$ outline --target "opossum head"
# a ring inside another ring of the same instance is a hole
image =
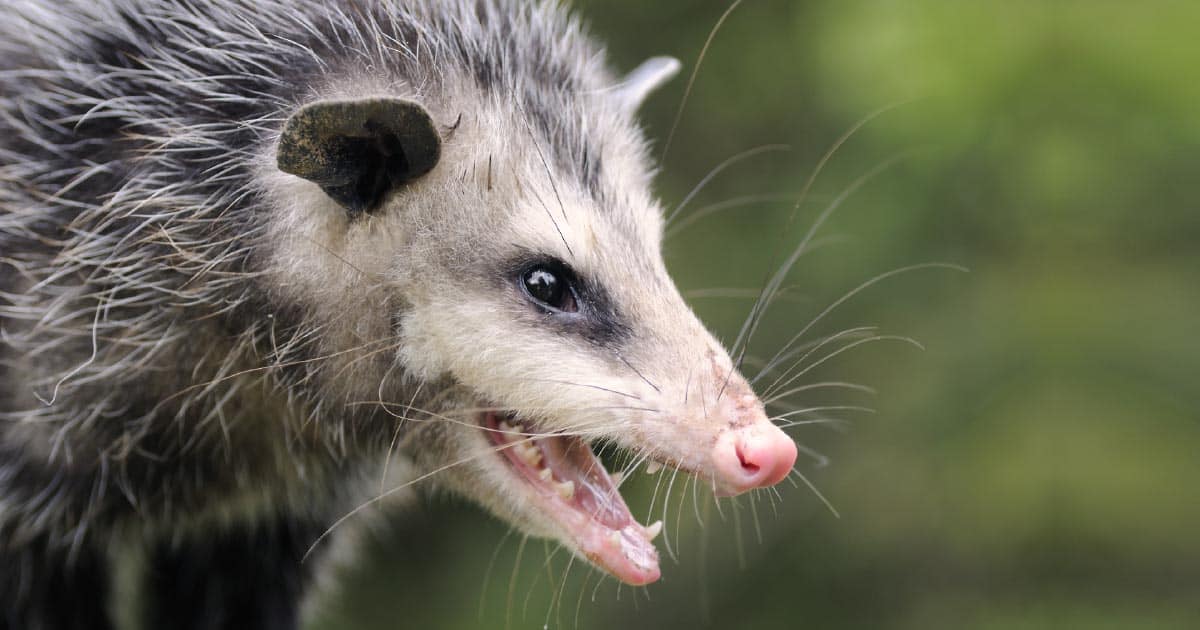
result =
[[[725,497],[775,484],[790,474],[796,455],[796,445],[764,414],[764,408],[727,353],[690,310],[667,273],[661,252],[664,213],[650,194],[651,161],[632,116],[641,98],[678,68],[675,61],[656,58],[610,89],[561,97],[552,118],[526,99],[457,94],[452,88],[428,100],[376,96],[314,103],[296,113],[285,127],[279,146],[278,168],[308,181],[296,184],[293,205],[320,205],[328,219],[308,233],[339,261],[309,251],[324,264],[350,263],[356,271],[336,280],[301,269],[316,263],[298,255],[288,259],[294,278],[309,277],[338,315],[358,308],[363,283],[382,284],[387,299],[366,302],[380,311],[357,317],[359,339],[367,329],[397,335],[395,365],[425,392],[401,443],[421,472],[482,504],[531,535],[551,537],[629,584],[645,584],[659,578],[658,556],[651,541],[660,526],[637,523],[592,447],[601,443],[625,450],[633,462],[680,469]],[[379,402],[402,412],[410,401],[397,394]]]

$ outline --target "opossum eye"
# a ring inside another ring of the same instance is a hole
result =
[[[553,311],[562,312],[578,312],[578,304],[570,273],[564,266],[552,264],[540,263],[527,268],[521,275],[521,282],[527,295],[540,305]]]

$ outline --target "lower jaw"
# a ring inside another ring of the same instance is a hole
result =
[[[560,435],[527,433],[523,427],[510,425],[506,417],[488,411],[481,416],[480,425],[518,482],[526,486],[533,503],[562,535],[565,543],[577,553],[629,585],[644,585],[660,578],[657,552],[651,541],[661,524],[649,529],[634,520],[607,472],[586,443],[578,438]]]

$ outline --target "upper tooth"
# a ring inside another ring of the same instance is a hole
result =
[[[647,541],[653,541],[663,529],[663,521],[660,520],[644,528]]]
[[[519,423],[510,423],[506,421],[499,421],[498,426],[499,430],[507,436],[510,440],[520,436],[525,433],[525,428],[523,424]]]
[[[568,501],[572,499],[574,495],[575,488],[574,481],[567,481],[554,484],[555,489],[561,498]]]
[[[542,468],[539,472],[539,477],[543,482],[549,482],[552,477],[552,471],[548,468]]]
[[[645,470],[647,474],[653,474],[657,472],[662,469],[662,464],[656,461],[651,460],[651,461],[647,463]]]
[[[513,447],[520,458],[526,463],[532,467],[536,467],[540,464],[542,457],[539,449],[527,442],[523,442],[517,444]]]
[[[621,542],[620,532],[613,530],[615,531],[611,531],[608,537],[610,543],[615,546],[620,546]]]

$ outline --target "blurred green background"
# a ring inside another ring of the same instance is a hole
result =
[[[801,468],[841,515],[837,518],[807,487],[783,487],[781,500],[723,505],[720,515],[702,498],[705,526],[698,527],[690,495],[677,516],[679,489],[671,500],[668,533],[677,561],[664,554],[664,580],[644,590],[622,588],[575,563],[563,583],[566,558],[531,540],[517,563],[519,539],[481,511],[445,497],[426,499],[369,546],[369,563],[350,571],[343,594],[319,614],[316,628],[1200,628],[1200,220],[1194,187],[1200,160],[1200,2],[836,1],[748,0],[732,14],[708,53],[658,181],[661,197],[672,208],[713,166],[741,151],[765,144],[788,143],[792,150],[762,154],[725,170],[684,211],[751,194],[773,200],[722,211],[686,225],[665,244],[669,267],[702,316],[728,343],[735,337],[754,291],[826,204],[864,174],[896,156],[904,157],[856,190],[821,232],[823,246],[801,259],[750,351],[765,358],[827,305],[875,274],[930,260],[965,265],[971,273],[927,269],[890,278],[835,309],[808,337],[862,325],[917,339],[926,349],[888,341],[856,347],[806,374],[803,382],[846,380],[875,387],[877,394],[831,389],[812,390],[792,399],[798,406],[866,405],[877,413],[831,413],[846,424],[793,427],[797,440],[830,460],[803,460]],[[646,128],[662,147],[697,54],[727,3],[593,0],[576,4],[623,71],[651,55],[672,54],[685,62],[685,72],[642,110]],[[827,148],[865,116],[891,104],[836,151],[789,228],[790,203],[772,195],[795,197]],[[640,517],[649,509],[653,479],[642,475],[626,498]]]

